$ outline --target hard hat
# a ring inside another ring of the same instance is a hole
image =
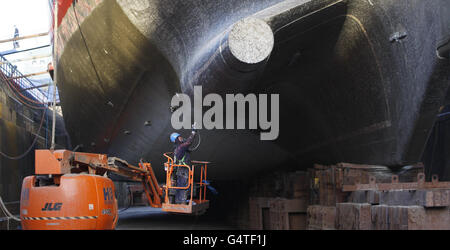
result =
[[[174,132],[174,134],[173,132],[170,136],[170,140],[174,143],[176,139],[181,135],[179,134]]]

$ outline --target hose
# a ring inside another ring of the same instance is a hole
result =
[[[190,152],[197,150],[201,143],[201,137],[199,132],[196,132],[196,133],[198,136],[198,142],[196,146],[188,149],[190,150],[188,151],[192,151]]]
[[[3,74],[0,74],[5,82],[9,90],[14,96],[15,97],[11,97],[7,92],[9,91],[5,91],[6,94],[15,100],[33,109],[41,109],[41,110],[46,108],[45,106],[43,107],[37,107],[27,103],[21,100],[20,99],[16,94],[14,90],[12,88],[8,80],[6,80]],[[22,96],[24,96],[19,92],[17,93]]]
[[[16,217],[9,212],[4,203],[0,195],[0,207],[3,212],[7,217],[7,218],[15,220],[20,222],[21,220],[21,219]]]
[[[10,81],[7,77],[6,79],[6,75],[2,74],[3,79],[10,85],[8,86],[12,86],[13,89],[22,97],[26,100],[33,103],[38,104],[44,105],[44,103],[31,99],[21,94],[19,89],[17,89],[17,87],[12,83]]]
[[[37,130],[36,135],[31,145],[25,152],[18,156],[10,156],[0,151],[0,155],[11,160],[17,160],[22,158],[28,154],[32,149],[36,143],[39,135],[39,133],[42,128],[45,114],[46,114],[47,110],[45,106],[41,107],[36,107],[26,103],[22,101],[18,97],[17,101],[30,107],[36,109],[46,109],[42,111],[42,116],[38,131]],[[6,77],[2,72],[0,75],[6,83],[6,84],[13,94],[17,97],[14,92],[15,92],[10,84],[8,79],[4,78]],[[16,91],[21,95],[17,90]],[[15,99],[17,98],[12,98]]]
[[[76,20],[77,26],[84,44],[93,69],[96,75],[96,77],[99,83],[103,85],[102,81],[101,80],[97,69],[95,65],[88,46],[83,32],[82,31],[81,26],[79,21],[77,12],[76,7],[76,1],[73,1],[73,12]]]
[[[38,131],[37,131],[34,139],[32,143],[28,149],[25,152],[18,156],[10,156],[6,154],[1,151],[0,150],[0,155],[11,160],[18,160],[22,158],[28,154],[33,148],[37,141],[39,134],[40,131],[42,127],[44,119],[44,117],[46,113],[46,111],[43,111],[42,114],[42,116]]]
[[[36,101],[38,100],[33,100],[25,96],[20,93],[20,89],[19,91],[16,86],[12,83],[11,84],[11,80],[7,78],[7,77],[2,71],[2,73],[1,75],[3,80],[7,83],[11,90],[11,88],[12,88],[21,95],[24,99],[29,101],[33,103],[44,105],[44,103],[42,102]]]

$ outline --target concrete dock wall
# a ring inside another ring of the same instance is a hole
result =
[[[15,215],[19,214],[21,187],[23,178],[34,173],[34,149],[49,148],[51,143],[52,112],[49,110],[41,110],[33,109],[24,105],[15,99],[6,87],[4,83],[0,80],[0,152],[4,153],[0,155],[0,195],[9,211]],[[57,116],[56,140],[57,148],[62,148],[67,146],[68,139],[67,138],[62,117]],[[0,229],[16,229],[19,224],[12,220],[8,220],[0,209]],[[6,157],[3,154],[14,157],[21,155],[28,151],[26,155],[17,160]],[[32,145],[36,137],[36,144]]]

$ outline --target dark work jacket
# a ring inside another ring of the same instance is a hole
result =
[[[191,134],[185,141],[181,142],[178,142],[177,140],[176,146],[174,152],[175,157],[178,163],[184,156],[184,160],[183,160],[185,164],[190,165],[190,153],[189,148],[192,143],[195,136],[195,134]]]

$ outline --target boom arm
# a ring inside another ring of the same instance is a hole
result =
[[[181,164],[175,164],[172,157],[167,153],[163,154],[167,159],[165,165],[166,169],[166,184],[164,188],[165,194],[163,196],[163,190],[158,183],[150,163],[145,163],[141,161],[137,167],[130,164],[124,160],[116,157],[108,157],[104,154],[96,154],[70,151],[66,150],[36,150],[36,165],[35,173],[39,175],[52,175],[55,184],[59,184],[62,175],[67,174],[89,173],[95,175],[105,175],[108,171],[125,177],[131,180],[142,182],[150,207],[162,208],[163,211],[170,212],[192,214],[203,214],[209,206],[209,202],[206,198],[206,188],[208,184],[206,175],[208,162],[193,161],[191,166]],[[173,176],[178,168],[187,168],[189,172],[187,186],[180,187],[172,183]],[[187,204],[172,203],[169,198],[170,193],[174,191],[185,190],[190,192]],[[194,181],[194,174],[196,168],[200,177],[199,182]]]
[[[111,172],[136,181],[141,181],[148,199],[150,206],[158,208],[162,206],[161,199],[163,192],[157,181],[156,177],[150,163],[140,162],[138,167],[132,165],[127,162],[126,161],[116,157],[108,157],[104,154],[97,154],[78,152],[74,152],[66,150],[36,150],[36,174],[42,174],[60,176],[64,174],[75,173],[81,173],[86,172],[90,174],[103,175],[107,172]],[[58,182],[58,178],[54,179]]]

